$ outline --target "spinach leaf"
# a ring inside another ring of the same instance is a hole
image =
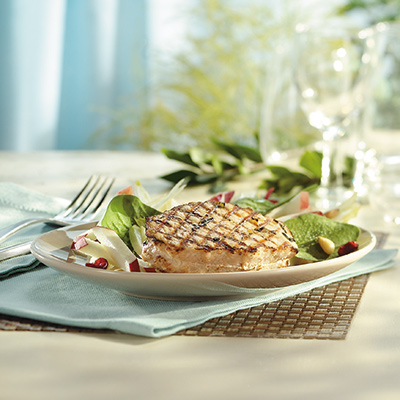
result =
[[[129,248],[133,250],[129,235],[129,231],[133,225],[144,226],[145,220],[148,216],[159,214],[161,212],[143,203],[137,196],[129,195],[117,195],[111,200],[101,221],[101,225],[108,228],[113,229]]]
[[[320,261],[337,257],[338,255],[338,248],[342,245],[350,241],[357,240],[360,234],[360,228],[350,224],[338,222],[323,216],[311,213],[301,215],[284,222],[292,233],[295,240],[299,248],[299,252],[296,257],[307,260],[314,261]],[[335,251],[329,256],[322,250],[318,242],[318,235],[330,239],[335,245]]]

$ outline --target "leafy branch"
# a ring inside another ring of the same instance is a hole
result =
[[[302,157],[300,165],[305,169],[304,173],[290,170],[280,166],[266,166],[263,162],[260,152],[257,148],[215,139],[212,139],[213,149],[208,150],[197,147],[190,148],[186,153],[164,148],[162,151],[167,158],[181,162],[186,167],[160,177],[163,179],[175,184],[182,179],[186,179],[189,186],[208,184],[210,192],[215,193],[225,190],[228,182],[247,175],[262,171],[269,172],[270,177],[260,184],[260,188],[267,188],[274,187],[277,194],[289,193],[295,187],[306,187],[319,182],[320,174],[321,157],[315,152],[308,152]]]
[[[252,147],[238,144],[234,144],[213,138],[212,140],[213,148],[209,150],[196,147],[191,148],[186,152],[181,152],[165,148],[161,150],[167,158],[178,161],[186,165],[186,169],[181,169],[161,177],[163,179],[175,184],[182,179],[186,179],[189,186],[190,185],[210,184],[210,192],[216,192],[224,190],[228,182],[233,180],[240,175],[248,175],[264,168],[261,155],[257,149]]]
[[[278,195],[287,195],[295,189],[304,189],[320,183],[322,166],[322,154],[317,151],[305,151],[299,161],[299,170],[293,170],[279,165],[264,165],[259,149],[252,147],[216,139],[212,139],[213,149],[208,150],[197,147],[190,148],[186,153],[164,148],[162,151],[167,158],[181,162],[186,167],[160,177],[174,184],[185,178],[189,186],[198,185],[209,185],[209,191],[213,193],[224,191],[228,183],[244,176],[264,171],[270,175],[259,183],[259,188],[266,189],[274,188],[274,193]],[[345,162],[343,177],[344,185],[350,186],[353,173],[354,160],[348,156]]]

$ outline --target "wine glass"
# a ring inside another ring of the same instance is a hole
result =
[[[302,109],[305,113],[310,124],[321,132],[322,138],[322,171],[320,187],[315,194],[316,205],[321,209],[330,209],[342,202],[350,195],[349,188],[343,187],[342,172],[345,149],[340,148],[341,139],[348,135],[349,126],[352,120],[362,109],[368,95],[369,83],[373,69],[373,60],[374,42],[371,28],[362,30],[338,26],[310,27],[298,26],[296,33],[294,55],[294,78]]]

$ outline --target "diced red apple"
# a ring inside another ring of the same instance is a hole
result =
[[[133,272],[140,272],[140,267],[139,263],[137,259],[134,260],[134,261],[129,264],[130,271]]]
[[[130,270],[130,264],[136,260],[135,256],[115,232],[111,229],[99,226],[96,226],[89,230],[84,237],[86,244],[74,249],[77,251],[96,260],[97,259],[103,258],[107,260],[109,265],[117,266],[122,269],[129,272]],[[78,238],[78,242],[82,241]]]
[[[356,241],[350,241],[345,244],[340,246],[338,250],[339,257],[340,256],[341,256],[349,254],[357,250],[358,250],[359,245],[358,244]]]

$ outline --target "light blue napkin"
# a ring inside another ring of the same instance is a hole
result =
[[[310,282],[279,289],[263,290],[261,295],[259,290],[254,290],[255,296],[250,298],[236,300],[188,301],[169,301],[145,299],[126,295],[115,291],[78,280],[70,277],[37,263],[30,264],[25,273],[13,273],[24,268],[23,259],[17,256],[11,265],[20,265],[14,271],[10,266],[0,279],[0,313],[67,325],[99,329],[110,329],[143,336],[158,337],[169,335],[181,330],[197,325],[215,317],[223,316],[235,311],[282,299],[311,289],[358,275],[392,267],[398,250],[375,250],[362,259],[338,272]],[[2,213],[2,207],[4,196],[0,196],[0,216]],[[28,205],[29,194],[26,190],[25,194]],[[10,198],[6,206],[12,208]],[[48,197],[42,201],[52,201]],[[243,290],[248,293],[249,289]],[[31,208],[27,207],[30,213]]]
[[[0,313],[74,326],[102,329],[106,328],[132,334],[153,337],[159,337],[169,335],[183,329],[198,325],[212,318],[222,316],[238,310],[274,301],[357,275],[391,267],[397,250],[375,250],[354,264],[326,277],[306,283],[280,289],[272,289],[266,294],[247,299],[182,302],[145,299],[126,295],[121,293],[72,278],[46,267],[40,268],[21,274],[0,281]]]
[[[2,228],[24,219],[39,217],[51,217],[59,213],[65,206],[65,202],[59,199],[47,196],[12,183],[8,183],[0,182],[0,228]],[[0,278],[24,270],[29,270],[39,265],[39,262],[31,254],[17,257],[0,262]],[[17,244],[32,240],[41,234],[52,228],[45,224],[39,224],[25,229],[0,244],[0,249],[8,247]]]

